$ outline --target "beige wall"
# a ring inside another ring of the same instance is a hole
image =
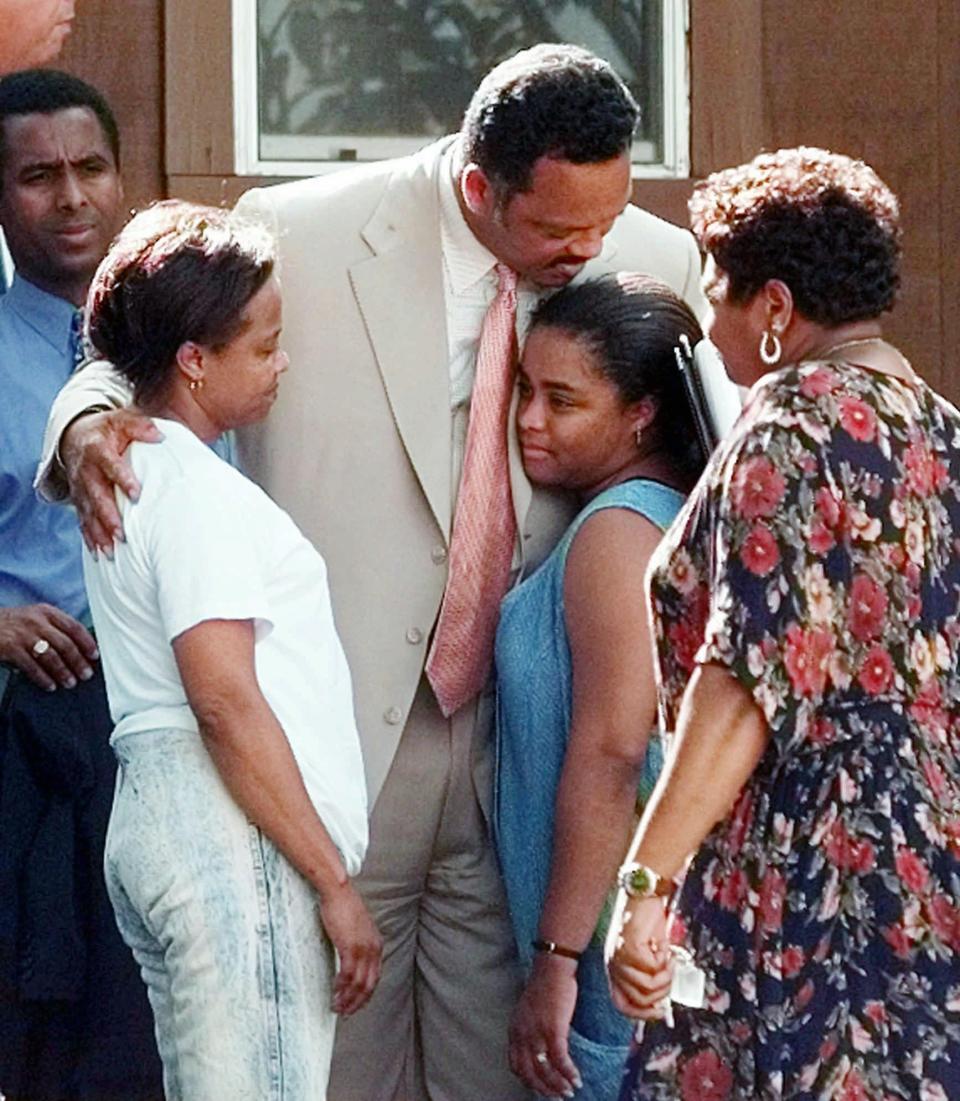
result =
[[[902,299],[887,328],[936,388],[960,402],[960,374],[952,369],[952,351],[960,342],[960,256],[953,245],[960,237],[960,11],[956,0],[842,0],[691,0],[692,170],[695,177],[750,157],[760,149],[800,143],[817,144],[862,156],[876,167],[902,198],[906,253]],[[229,0],[82,0],[73,40],[64,56],[64,65],[102,87],[116,107],[124,131],[125,171],[131,201],[138,203],[163,191],[215,202],[231,202],[251,181],[232,177],[232,109],[230,75]],[[640,181],[634,196],[641,205],[683,223],[691,181]]]

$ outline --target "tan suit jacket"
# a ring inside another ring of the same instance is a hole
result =
[[[250,192],[241,199],[239,208],[264,219],[278,235],[284,302],[284,343],[292,362],[268,421],[241,436],[244,467],[286,509],[322,553],[328,565],[336,622],[349,660],[372,806],[385,778],[423,671],[428,641],[444,591],[452,516],[451,414],[437,179],[447,138],[410,157]],[[644,270],[666,281],[702,314],[699,255],[689,234],[631,205],[608,236],[602,255],[588,265],[583,277],[611,270]],[[531,488],[523,473],[511,425],[511,479],[525,567],[541,561],[570,516],[566,501]],[[46,462],[65,424],[87,405],[104,400],[103,370],[80,372],[57,401],[47,430]]]

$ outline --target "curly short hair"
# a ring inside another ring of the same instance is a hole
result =
[[[629,149],[639,117],[639,109],[629,89],[608,63],[587,50],[572,45],[544,43],[518,53],[492,69],[478,86],[466,111],[461,131],[465,163],[475,162],[489,179],[502,206],[516,193],[530,189],[533,164],[544,155],[578,164],[606,162]]]
[[[244,327],[244,310],[270,277],[275,267],[275,245],[267,231],[232,212],[175,200],[160,201],[133,218],[118,236],[94,276],[87,299],[89,338],[98,353],[111,362],[133,387],[135,401],[144,406],[164,392],[173,372],[178,349],[188,341],[218,349],[231,341]]]
[[[531,317],[530,332],[541,326],[556,329],[583,342],[592,354],[600,373],[615,387],[624,406],[650,397],[656,404],[655,418],[644,434],[655,448],[669,456],[678,472],[692,484],[705,464],[674,352],[684,335],[693,347],[703,338],[699,322],[688,305],[666,284],[650,276],[628,272],[609,274],[563,288],[540,304]]]
[[[729,299],[739,304],[749,300],[770,279],[780,279],[789,287],[799,312],[810,321],[829,326],[878,316],[893,307],[900,284],[901,236],[897,198],[872,169],[862,161],[821,149],[800,147],[761,154],[747,164],[714,173],[696,186],[689,203],[692,228],[701,245],[726,276]]]

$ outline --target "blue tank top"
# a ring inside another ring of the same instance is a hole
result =
[[[625,508],[643,515],[662,530],[669,526],[685,499],[681,493],[656,481],[636,479],[618,484],[598,495],[581,510],[541,568],[504,596],[495,645],[497,684],[497,752],[494,806],[495,834],[521,961],[528,967],[549,879],[556,797],[569,735],[572,701],[572,663],[565,621],[563,592],[566,561],[573,541],[586,519],[602,509]],[[663,760],[659,740],[652,737],[638,794],[648,798]]]

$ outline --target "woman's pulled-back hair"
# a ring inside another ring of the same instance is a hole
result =
[[[233,213],[175,200],[158,202],[132,219],[118,236],[96,272],[88,296],[88,335],[97,352],[112,363],[133,387],[135,401],[145,405],[163,392],[171,378],[178,349],[187,341],[216,349],[228,343],[243,329],[245,308],[274,272],[275,246],[267,231]]]
[[[798,309],[805,319],[827,326],[877,317],[893,307],[899,286],[900,234],[898,200],[869,165],[847,156],[812,147],[800,147],[761,154],[746,164],[714,173],[696,186],[689,203],[692,228],[703,248],[726,275],[729,299],[738,305],[750,300],[770,279],[779,279],[789,287]]]
[[[655,418],[644,432],[652,448],[668,455],[686,479],[695,480],[705,465],[674,351],[683,335],[693,347],[702,337],[701,327],[688,305],[666,284],[650,276],[625,272],[601,277],[563,289],[539,305],[531,320],[531,330],[539,325],[554,328],[582,341],[589,348],[603,376],[615,386],[624,406],[649,398],[656,404]]]

